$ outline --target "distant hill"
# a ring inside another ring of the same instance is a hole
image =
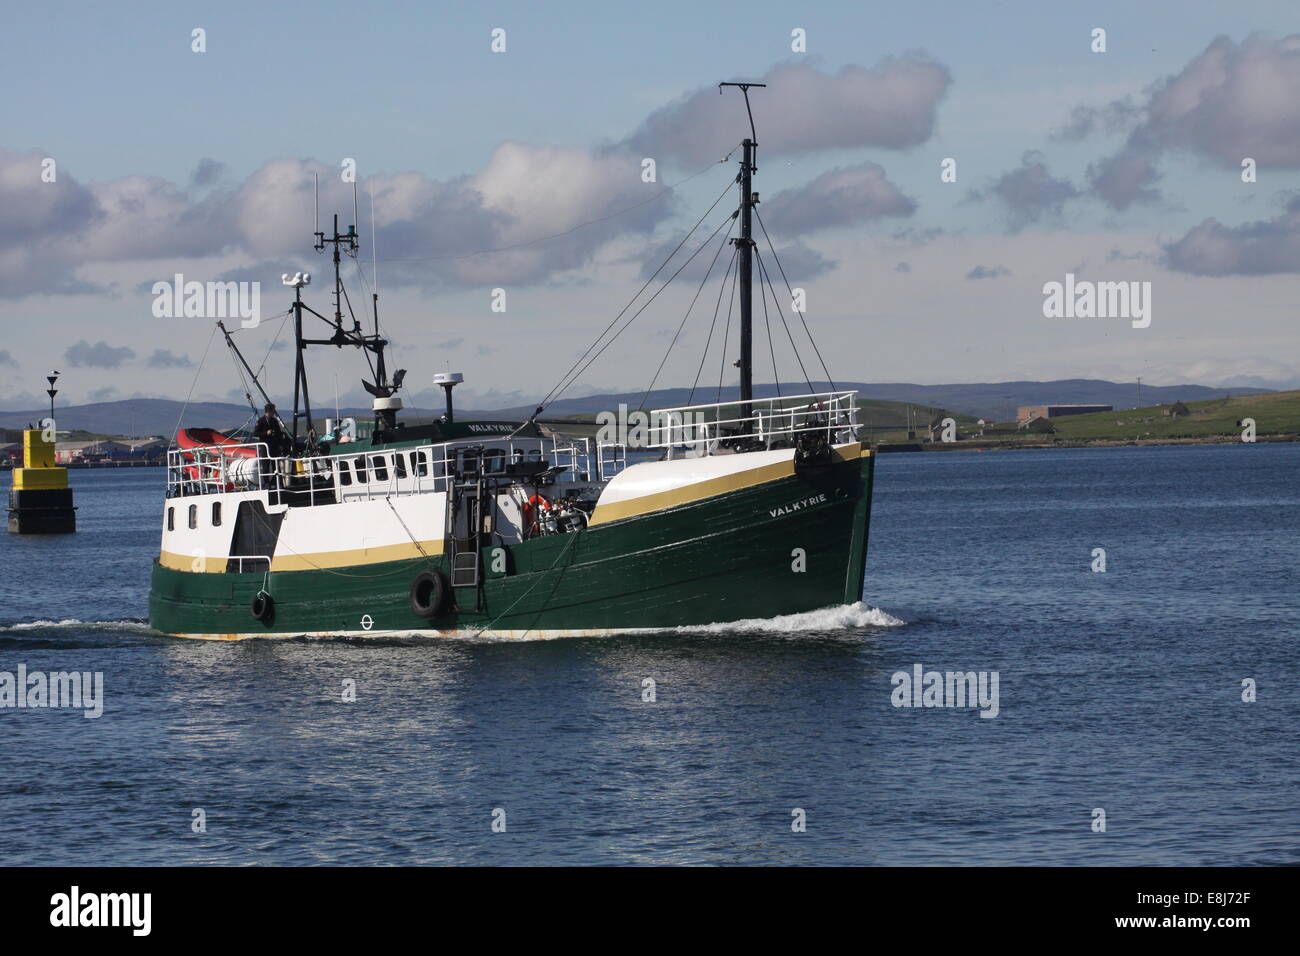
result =
[[[835,389],[858,389],[860,399],[909,404],[997,421],[1013,420],[1019,405],[1101,403],[1124,409],[1135,407],[1137,395],[1135,384],[1077,379],[1046,382],[1019,382],[936,385],[836,382]],[[250,418],[252,412],[245,404],[196,402],[183,409],[183,402],[164,399],[135,399],[55,408],[59,428],[109,435],[171,435],[177,427],[210,426],[222,429],[235,428]],[[1198,385],[1142,386],[1143,404],[1199,401],[1223,397],[1270,393],[1268,388],[1212,388]],[[542,417],[560,417],[614,410],[622,403],[640,408],[644,392],[601,394],[557,401],[546,408]],[[645,407],[668,407],[738,399],[736,387],[722,389],[720,396],[716,387],[691,391],[685,388],[659,389],[649,394]],[[536,405],[486,410],[457,410],[464,417],[522,419],[532,413]],[[0,428],[22,428],[48,414],[48,409],[0,412]],[[402,413],[407,421],[426,420],[442,410],[408,408]],[[776,395],[774,384],[755,385],[756,398]],[[362,408],[344,408],[341,413],[367,419],[372,412]],[[781,392],[788,395],[806,391],[807,385],[782,384]],[[815,391],[831,391],[831,386],[824,382],[813,382]],[[317,409],[318,418],[334,410]]]
[[[55,407],[56,426],[61,430],[76,430],[105,435],[170,436],[176,428],[184,403],[166,399],[135,399],[130,400]],[[186,407],[183,426],[237,427],[250,413],[248,407],[227,403],[195,402]],[[0,411],[0,426],[8,428],[25,428],[29,423],[36,424],[50,413],[48,407],[38,410]]]
[[[946,409],[950,412],[998,421],[1013,420],[1019,406],[1046,404],[1109,404],[1118,409],[1135,407],[1137,398],[1136,384],[1118,383],[1101,380],[1078,379],[1043,382],[1018,382],[939,385],[935,384],[835,382],[835,389],[858,389],[860,399],[876,399]],[[1142,386],[1142,404],[1200,400],[1271,392],[1262,388],[1214,388],[1196,385]],[[558,401],[547,407],[545,415],[560,416],[616,409],[620,401],[639,408],[644,392],[596,395]],[[685,387],[652,391],[646,407],[668,407],[738,399],[737,388],[723,388],[719,399],[717,387],[697,390],[693,398]],[[496,410],[491,414],[503,417],[522,417],[531,413],[535,405]],[[777,394],[773,384],[754,385],[755,397],[768,397]],[[807,385],[782,384],[783,394],[794,394],[807,389]],[[828,382],[812,382],[813,389],[820,392],[832,390]]]
[[[133,399],[119,401],[55,407],[57,427],[61,430],[77,430],[101,435],[172,436],[177,428],[204,426],[231,431],[254,417],[248,405],[212,402],[196,402],[185,406],[182,402],[163,399]],[[41,410],[17,411],[0,411],[0,428],[23,428],[29,423],[35,424],[49,413],[49,408]],[[432,414],[429,410],[409,409],[404,412],[408,419],[426,418]],[[342,409],[342,414],[369,418],[373,413],[367,409]],[[314,409],[317,419],[334,412],[330,409]],[[290,409],[281,406],[281,414],[287,418]]]

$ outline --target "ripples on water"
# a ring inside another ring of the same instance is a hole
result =
[[[0,538],[0,669],[103,671],[107,690],[104,717],[87,721],[77,711],[1,710],[0,863],[843,863],[1218,864],[1297,863],[1296,750],[1300,573],[1300,445],[1242,445],[899,455],[879,459],[865,603],[785,619],[611,637],[534,642],[350,639],[205,643],[162,638],[143,622],[161,498],[161,471],[75,472],[80,532],[72,538]],[[892,708],[890,675],[918,663],[935,670],[998,670],[1001,715],[981,720],[974,710]],[[1240,702],[1242,677],[1258,681],[1259,702]],[[1107,573],[1089,572],[1093,547],[1107,549]],[[1091,833],[1092,808],[1106,809],[1108,833]],[[806,811],[807,833],[791,833],[791,809]],[[491,833],[492,808],[506,810],[507,832]],[[207,833],[190,832],[192,809],[205,809]],[[643,679],[655,680],[656,702],[641,702]],[[356,681],[357,702],[341,701],[344,680]]]

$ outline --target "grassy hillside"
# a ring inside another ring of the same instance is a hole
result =
[[[859,411],[859,423],[874,431],[889,429],[907,430],[908,412],[910,406],[913,429],[918,432],[926,432],[931,421],[951,416],[961,426],[973,425],[978,419],[974,416],[952,412],[941,407],[878,399],[863,399],[858,401]]]
[[[1254,418],[1258,435],[1300,433],[1300,390],[1199,401],[1184,402],[1191,414],[1174,419],[1161,414],[1169,406],[1156,406],[1051,419],[1058,439],[1073,440],[1108,439],[1148,439],[1223,436],[1239,436],[1242,429],[1236,424],[1241,419]]]

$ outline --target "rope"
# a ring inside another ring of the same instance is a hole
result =
[[[175,446],[177,433],[181,422],[190,402],[193,392],[206,360],[212,341],[218,329],[214,323],[198,367],[186,398],[169,441],[168,451]]]
[[[388,505],[414,545],[424,558],[429,565],[433,566],[433,561],[412,533],[392,503],[391,496],[385,496],[385,500]]]
[[[512,610],[540,584],[544,577],[554,570],[576,540],[586,529],[585,525],[583,528],[573,532],[569,532],[570,540],[561,551],[554,562],[546,571],[539,574],[538,579],[503,612],[492,619],[487,625],[475,632],[472,636],[476,638],[491,628],[504,617],[508,615]],[[527,628],[524,631],[525,635],[532,628]]]
[[[380,574],[350,574],[321,566],[312,561],[305,555],[296,551],[282,542],[278,543],[283,546],[286,551],[302,560],[313,568],[328,574],[347,578],[364,579],[378,579],[406,573],[410,569],[403,567],[393,571]]]

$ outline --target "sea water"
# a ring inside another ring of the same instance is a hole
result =
[[[782,619],[600,638],[528,642],[350,639],[207,643],[156,636],[146,625],[149,567],[158,550],[164,476],[160,469],[74,471],[79,532],[75,536],[0,538],[0,672],[102,674],[102,715],[71,707],[0,707],[0,864],[505,864],[1271,864],[1300,862],[1297,755],[1300,713],[1300,444],[1258,444],[901,454],[879,457],[864,601]],[[997,715],[950,698],[948,674],[997,675]],[[940,677],[927,705],[927,674]]]

